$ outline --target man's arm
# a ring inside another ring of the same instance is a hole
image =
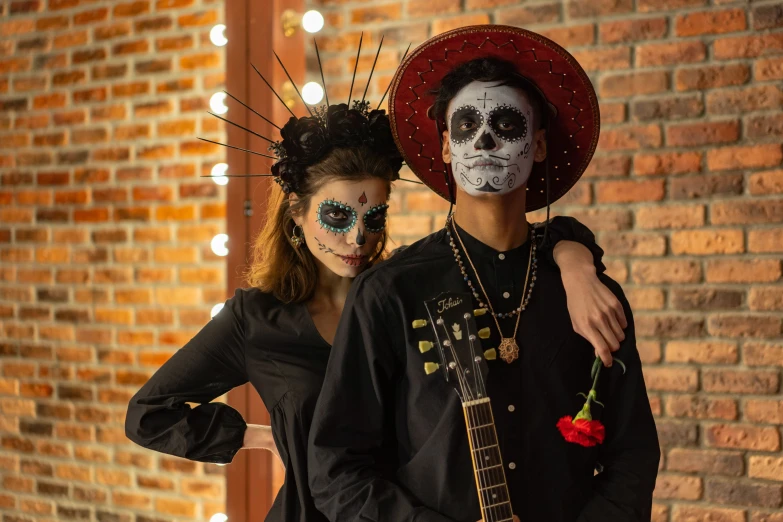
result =
[[[317,508],[331,521],[447,522],[451,520],[423,507],[415,497],[390,480],[396,467],[394,446],[395,428],[391,420],[394,410],[394,379],[404,367],[403,354],[395,354],[391,330],[404,328],[392,311],[382,305],[380,293],[361,276],[353,283],[333,345],[322,390],[316,408],[310,431],[308,463],[310,488]]]
[[[619,363],[601,371],[610,374],[599,384],[598,397],[606,406],[601,419],[606,428],[606,439],[599,447],[599,461],[603,469],[593,480],[593,494],[579,517],[579,522],[625,522],[650,521],[652,499],[660,456],[660,451],[656,429],[645,387],[639,355],[636,346],[634,322],[630,308],[618,285],[608,278],[602,278],[608,286],[614,290],[623,304],[629,323],[625,339],[615,357],[623,361],[626,367],[625,375]]]

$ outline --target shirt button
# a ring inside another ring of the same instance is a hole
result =
[[[504,292],[503,295],[504,298],[508,298],[510,297],[510,293],[508,292]]]
[[[509,469],[514,470],[516,468],[516,464],[514,462],[510,462],[508,465]]]
[[[514,412],[515,410],[515,406],[513,405],[509,405],[508,407],[508,411],[510,412]]]
[[[498,257],[500,260],[504,260],[505,259],[505,255],[502,253],[501,252],[498,256]]]

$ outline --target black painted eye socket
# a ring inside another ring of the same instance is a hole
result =
[[[370,208],[364,216],[364,224],[368,232],[375,233],[381,232],[385,228],[387,216],[388,205],[383,204]]]
[[[508,142],[513,141],[518,141],[526,137],[528,132],[528,126],[527,118],[517,109],[513,107],[502,106],[494,109],[490,112],[489,119],[489,125],[497,136],[501,139]]]
[[[460,144],[472,140],[484,123],[484,118],[480,111],[476,108],[472,106],[464,106],[456,109],[451,118],[450,127],[450,139],[455,143]]]
[[[324,228],[330,231],[338,233],[347,233],[354,225],[356,221],[356,212],[349,206],[333,200],[326,200],[319,204],[317,215],[318,223]]]

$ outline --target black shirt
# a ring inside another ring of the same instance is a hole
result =
[[[226,404],[210,402],[233,388],[249,381],[258,392],[270,413],[273,435],[286,469],[285,479],[266,520],[278,522],[316,522],[326,520],[314,505],[307,482],[307,440],[314,408],[326,370],[330,347],[318,332],[304,303],[286,304],[256,289],[238,290],[221,311],[189,342],[161,367],[131,400],[126,419],[126,434],[130,440],[149,449],[194,460],[215,463],[228,463],[242,446],[246,423],[238,412]],[[550,225],[552,244],[563,239],[578,241],[590,247],[599,266],[602,253],[589,230],[574,219],[558,217]],[[526,264],[526,258],[512,262]],[[186,403],[198,403],[193,409]]]
[[[387,521],[475,521],[481,518],[462,409],[456,393],[438,373],[425,375],[424,363],[438,360],[435,352],[420,353],[418,343],[432,333],[411,327],[414,320],[428,317],[423,302],[447,290],[468,291],[443,230],[413,245],[385,263],[360,275],[353,284],[336,337],[310,435],[310,485],[317,505],[332,522],[360,520]],[[649,520],[659,454],[656,432],[642,376],[631,319],[618,357],[628,366],[625,376],[618,365],[602,373],[598,396],[607,408],[593,407],[593,412],[606,426],[607,438],[602,445],[588,449],[565,441],[555,426],[560,417],[577,414],[585,400],[576,394],[591,389],[590,369],[594,359],[592,346],[572,330],[559,270],[551,261],[551,246],[540,250],[536,285],[516,337],[521,357],[510,365],[499,359],[489,362],[487,389],[492,405],[513,511],[525,522]],[[496,312],[507,312],[519,306],[531,242],[507,252],[497,252],[461,231],[462,237]],[[490,327],[492,336],[481,343],[483,349],[499,346],[500,337],[490,314],[476,318],[477,328]],[[619,297],[630,320],[631,312],[619,286],[604,275],[601,280]],[[515,318],[499,320],[505,336],[513,334]],[[594,478],[595,468],[604,470]]]

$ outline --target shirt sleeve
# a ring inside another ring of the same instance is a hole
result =
[[[597,398],[606,405],[601,418],[606,430],[606,439],[598,448],[599,453],[598,460],[602,469],[593,479],[592,495],[579,517],[578,522],[634,522],[649,521],[651,516],[652,497],[660,458],[660,450],[656,428],[650,406],[642,373],[641,362],[636,346],[635,329],[631,310],[618,285],[605,276],[602,281],[617,294],[623,304],[629,322],[625,339],[614,356],[625,364],[627,371],[623,374],[620,364],[615,363],[611,369],[603,368]]]
[[[547,241],[544,246],[544,250],[547,260],[552,263],[555,263],[553,254],[555,245],[561,241],[571,241],[579,243],[588,248],[593,256],[595,266],[598,274],[604,273],[606,268],[602,261],[604,253],[603,249],[596,243],[594,233],[586,226],[573,217],[557,216],[550,220],[547,235]],[[544,224],[537,224],[536,228],[543,229]]]
[[[148,449],[193,460],[214,463],[229,463],[242,446],[246,424],[240,413],[226,404],[209,402],[247,381],[244,362],[244,330],[242,320],[242,294],[239,289],[217,315],[192,339],[169,359],[131,399],[126,416],[125,427],[126,436],[132,441]],[[196,403],[195,408],[187,403]]]
[[[323,387],[316,408],[310,434],[308,460],[310,487],[317,508],[332,522],[349,520],[403,522],[449,522],[448,518],[426,508],[411,494],[391,479],[395,470],[395,428],[393,422],[394,398],[392,381],[402,369],[401,356],[395,355],[387,322],[394,324],[397,315],[381,306],[381,296],[361,276],[353,283],[334,342]]]

